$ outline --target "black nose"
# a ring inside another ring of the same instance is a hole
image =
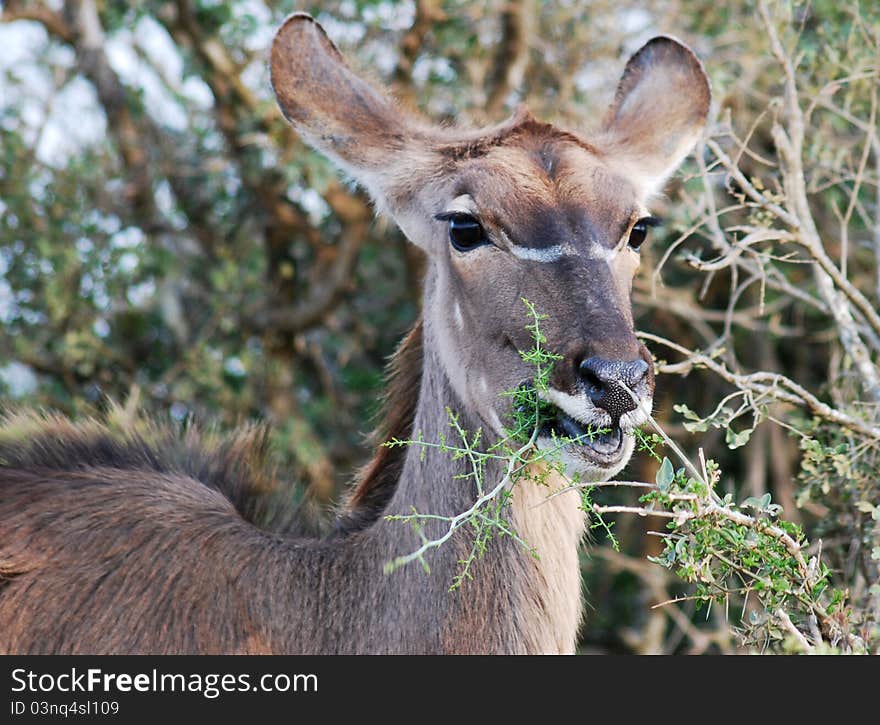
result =
[[[632,396],[623,386],[634,391],[639,382],[644,378],[648,368],[647,363],[641,359],[630,361],[614,361],[592,356],[581,361],[578,367],[578,372],[587,389],[587,393],[594,405],[607,411],[616,425],[623,414],[635,409],[637,405]]]

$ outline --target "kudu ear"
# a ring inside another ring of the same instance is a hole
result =
[[[326,154],[356,180],[364,185],[378,203],[383,201],[383,191],[379,172],[386,171],[392,160],[406,145],[411,134],[409,121],[388,99],[350,70],[342,55],[319,24],[309,14],[297,13],[287,18],[276,34],[271,48],[270,65],[271,82],[279,105],[285,116],[307,143]]]
[[[606,117],[604,127],[606,141],[615,155],[625,163],[628,171],[640,181],[644,194],[656,193],[693,148],[703,131],[710,107],[711,93],[708,78],[699,60],[687,46],[669,36],[659,36],[650,40],[630,58],[619,83],[615,97]]]

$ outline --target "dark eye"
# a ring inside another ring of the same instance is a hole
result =
[[[628,241],[629,247],[634,250],[638,250],[647,238],[647,225],[640,221],[632,227]]]
[[[484,230],[478,221],[472,216],[465,214],[456,214],[448,218],[450,240],[453,247],[460,252],[468,251],[488,243]]]
[[[654,217],[646,217],[637,221],[632,228],[628,240],[628,246],[633,250],[638,251],[647,238],[648,231],[649,227],[657,226],[661,223],[660,220]]]

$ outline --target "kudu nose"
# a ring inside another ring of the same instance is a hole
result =
[[[594,405],[607,411],[616,425],[622,415],[636,408],[637,404],[626,388],[633,391],[640,381],[644,378],[648,368],[647,363],[641,359],[630,361],[614,361],[596,357],[591,357],[581,361],[578,367],[579,376],[586,386],[587,392]]]

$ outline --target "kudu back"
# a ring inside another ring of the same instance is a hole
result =
[[[261,471],[259,436],[248,434],[217,442],[161,430],[23,415],[7,419],[0,433],[0,652],[33,653],[389,653],[524,653],[573,652],[582,609],[577,549],[586,523],[574,491],[546,500],[549,489],[523,482],[513,490],[510,524],[539,554],[535,559],[509,536],[494,541],[460,591],[446,591],[472,535],[463,529],[430,556],[431,575],[412,565],[385,576],[382,564],[417,547],[416,533],[385,515],[417,511],[449,516],[470,508],[477,494],[462,462],[434,449],[378,447],[341,507],[332,532],[320,537],[302,533],[295,517],[257,525],[266,490],[282,499],[287,488]],[[703,130],[711,98],[706,75],[693,53],[673,38],[655,37],[629,60],[610,108],[588,137],[544,123],[522,110],[502,124],[481,130],[442,129],[410,116],[352,71],[316,21],[300,13],[286,19],[271,49],[271,79],[279,105],[298,133],[368,191],[380,212],[390,216],[427,257],[422,315],[394,357],[380,440],[419,435],[428,442],[448,431],[447,408],[454,410],[467,430],[483,429],[484,446],[499,440],[510,417],[508,392],[531,379],[533,371],[518,352],[532,347],[523,297],[545,315],[546,347],[559,354],[547,395],[555,413],[535,445],[546,448],[555,434],[577,438],[591,425],[610,431],[590,441],[571,442],[562,452],[567,470],[585,480],[605,480],[621,470],[633,452],[633,430],[645,421],[655,387],[651,357],[635,336],[629,297],[642,243],[652,222],[648,202],[695,144]],[[502,475],[490,465],[486,477]]]

